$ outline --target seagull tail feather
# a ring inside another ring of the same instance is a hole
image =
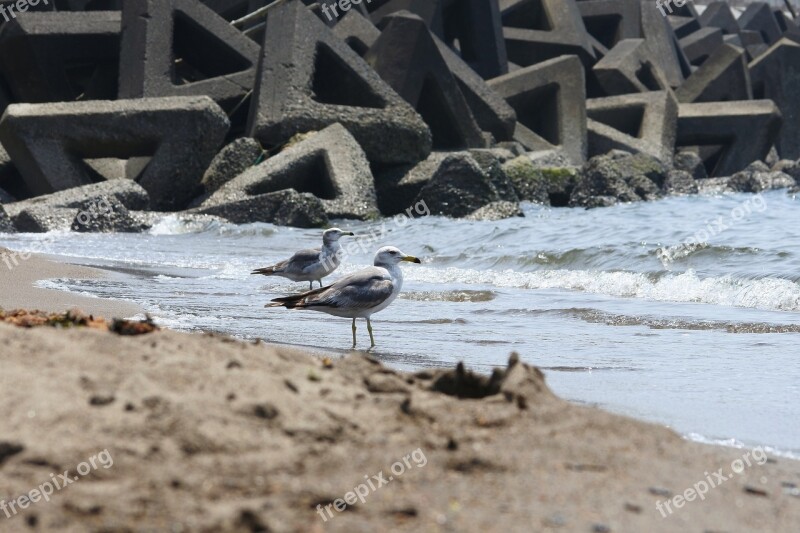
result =
[[[277,272],[275,266],[269,266],[271,267],[267,267],[255,270],[251,272],[251,275],[261,275],[268,276],[275,275]]]
[[[307,307],[307,303],[306,299],[321,293],[328,289],[330,287],[324,287],[291,296],[272,299],[270,303],[264,306],[268,308],[277,307],[284,307],[288,309],[294,309]]]

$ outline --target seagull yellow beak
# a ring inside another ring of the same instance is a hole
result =
[[[422,262],[416,257],[408,255],[408,256],[403,257],[402,260],[403,261],[419,264]]]
[[[345,236],[355,236],[355,233],[353,232],[343,232],[342,235]]]

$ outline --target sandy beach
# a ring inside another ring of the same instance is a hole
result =
[[[722,448],[689,442],[667,429],[563,401],[551,393],[540,370],[515,361],[491,379],[451,370],[402,374],[361,353],[341,359],[315,357],[287,348],[242,342],[222,336],[161,331],[132,338],[88,329],[18,328],[1,323],[0,401],[10,408],[3,420],[0,447],[0,529],[58,531],[624,531],[795,531],[800,519],[800,463],[755,450]],[[1,306],[58,309],[78,305],[88,311],[130,315],[132,310],[125,305],[30,288],[34,280],[55,276],[101,274],[35,257],[3,276]]]
[[[9,310],[17,308],[34,309],[51,312],[61,312],[73,307],[79,308],[84,312],[101,316],[117,317],[121,318],[134,316],[143,312],[140,307],[129,302],[116,301],[65,293],[58,291],[35,287],[35,283],[40,280],[60,278],[83,279],[96,278],[109,275],[107,272],[93,268],[52,261],[44,257],[36,255],[21,255],[0,247],[0,257],[9,257],[8,261],[0,262],[0,308]]]

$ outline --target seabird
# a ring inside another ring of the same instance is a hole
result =
[[[398,263],[405,262],[421,263],[418,258],[406,254],[394,247],[389,246],[379,249],[374,258],[374,265],[344,277],[329,286],[306,292],[298,295],[275,299],[264,307],[284,307],[288,309],[305,309],[323,312],[334,316],[352,318],[353,350],[356,346],[356,318],[365,318],[371,341],[370,348],[375,347],[375,343],[370,319],[371,315],[388,307],[399,295],[403,282],[403,275]]]
[[[313,289],[313,282],[317,280],[322,288],[322,279],[337,269],[340,264],[342,252],[339,240],[341,236],[354,236],[353,232],[344,231],[338,228],[331,228],[323,232],[323,244],[321,248],[309,249],[298,251],[290,258],[274,265],[252,271],[251,275],[278,276],[297,282],[309,281],[309,289]]]

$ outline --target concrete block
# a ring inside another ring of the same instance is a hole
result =
[[[297,133],[321,129],[338,122],[345,126],[360,143],[372,163],[382,164],[412,163],[424,159],[430,151],[432,142],[429,128],[411,106],[389,87],[356,52],[351,49],[300,3],[288,2],[277,6],[270,12],[247,129],[249,135],[266,145],[279,145]]]
[[[800,93],[800,44],[787,38],[783,38],[777,42],[767,51],[749,65],[754,91],[758,98],[765,98],[773,100],[779,109],[783,117],[783,124],[776,145],[780,157],[790,159],[796,159],[800,158]]]
[[[611,49],[620,41],[624,39],[640,38],[641,15],[639,0],[581,0],[577,4],[587,31],[607,50]]]
[[[699,15],[699,19],[703,27],[716,27],[722,29],[724,34],[734,35],[739,33],[741,29],[727,1],[716,1],[708,4],[703,12]]]
[[[94,206],[113,201],[131,210],[144,210],[150,207],[150,199],[148,193],[138,184],[130,180],[115,180],[77,187],[5,205],[10,216],[15,217],[23,211],[30,208],[49,209],[67,208],[81,210],[88,210]]]
[[[626,39],[617,43],[604,58],[599,61],[592,70],[592,74],[605,96],[611,96],[639,92],[666,90],[670,89],[670,83],[666,76],[651,55],[644,39]]]
[[[264,156],[264,152],[259,143],[252,138],[240,138],[225,146],[217,155],[206,170],[201,183],[205,192],[210,193],[214,192],[231,180],[259,162]]]
[[[709,176],[718,177],[731,175],[743,169],[753,161],[762,160],[768,153],[778,137],[782,122],[780,111],[771,100],[752,100],[746,101],[681,104],[679,110],[677,146],[698,146],[712,148],[701,154]]]
[[[602,155],[614,149],[619,149],[634,153],[643,153],[653,156],[669,167],[672,163],[677,130],[678,103],[671,90],[634,94],[587,100],[589,156]]]
[[[641,12],[641,35],[645,42],[645,46],[653,63],[661,69],[670,87],[678,87],[691,72],[689,63],[678,43],[677,38],[671,28],[667,19],[660,12],[653,0],[640,0]]]
[[[596,58],[579,9],[575,0],[500,0],[500,8],[508,59],[512,63],[524,67],[565,55],[576,55],[587,65],[594,63]]]
[[[390,86],[403,98],[416,109],[431,130],[434,150],[450,150],[468,147],[483,147],[485,142],[455,79],[451,73],[424,21],[419,17],[408,12],[398,12],[383,18],[384,30],[365,56],[365,60],[381,77]]]
[[[190,210],[189,213],[210,215],[220,217],[237,224],[243,224],[259,222],[287,226],[306,228],[324,227],[329,224],[324,208],[320,199],[310,193],[300,193],[292,189],[248,196],[211,206]]]
[[[452,48],[457,51],[459,57],[482,78],[487,79],[499,76],[508,72],[508,63],[498,2],[482,0],[444,0],[442,17],[443,34],[437,35]]]
[[[46,233],[54,231],[69,231],[71,226],[72,222],[79,212],[79,209],[67,208],[54,208],[38,206],[32,206],[22,210],[19,214],[12,218],[14,225],[17,231],[23,233]]]
[[[748,4],[744,12],[739,16],[738,21],[739,26],[744,30],[758,31],[763,38],[765,43],[770,46],[779,40],[782,36],[782,32],[772,12],[770,5],[765,2],[754,2]]]
[[[680,103],[749,100],[753,99],[750,75],[744,50],[738,47],[727,44],[723,44],[708,58],[698,70],[693,73],[675,93]]]
[[[24,187],[30,196],[45,194],[91,183],[94,176],[83,160],[98,158],[153,157],[136,181],[150,194],[153,208],[167,210],[181,209],[191,200],[203,174],[222,143],[230,124],[224,112],[209,97],[172,97],[153,99],[61,103],[51,104],[17,104],[10,106],[0,121],[0,139],[24,178]]]
[[[12,102],[44,103],[49,102],[116,98],[118,69],[120,60],[120,37],[121,21],[119,12],[93,12],[83,13],[61,12],[30,12],[18,17],[3,25],[0,35],[0,68],[8,99]]]
[[[150,227],[137,222],[125,206],[112,197],[101,204],[95,204],[88,209],[82,210],[77,214],[72,222],[70,230],[81,233],[137,233],[145,231]]]
[[[249,97],[254,87],[259,46],[244,35],[211,9],[194,0],[126,0],[122,15],[122,37],[119,88],[119,99],[173,96],[209,96],[231,115],[235,131],[241,131],[245,126]]]
[[[567,153],[574,164],[580,164],[585,160],[587,152],[586,108],[585,103],[586,98],[583,66],[577,56],[567,56],[527,67],[492,80],[488,84],[503,97],[516,111],[518,120],[514,138],[529,150],[545,150],[560,147]]]
[[[221,204],[229,204],[254,196],[289,189],[304,193],[310,193],[319,198],[327,216],[333,218],[371,219],[378,215],[377,202],[373,176],[365,154],[354,138],[342,125],[334,124],[277,154],[260,164],[250,168],[223,186],[202,204],[201,208],[211,207]],[[208,211],[202,211],[207,214],[215,214]]]
[[[680,45],[691,64],[697,66],[702,65],[706,59],[716,51],[716,49],[723,45],[723,36],[722,31],[718,28],[706,27],[685,37],[680,40]]]

